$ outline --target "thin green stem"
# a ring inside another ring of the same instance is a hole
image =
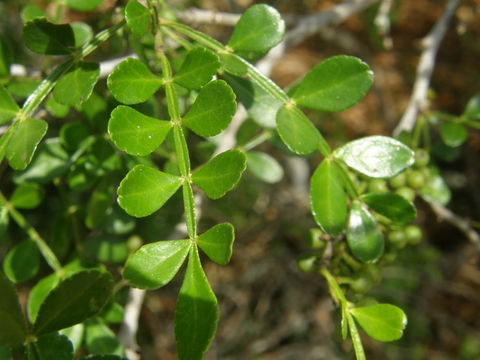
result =
[[[357,360],[366,360],[366,356],[364,350],[360,335],[357,328],[355,321],[352,315],[347,311],[346,315],[347,317],[348,323],[351,337],[356,357]]]
[[[321,275],[326,279],[329,286],[330,294],[331,292],[332,297],[336,303],[342,307],[346,306],[347,302],[347,301],[344,294],[342,290],[335,279],[331,274],[326,267],[322,267],[320,270]]]
[[[248,151],[258,146],[264,142],[272,137],[272,131],[267,129],[262,131],[259,135],[251,140],[241,148],[245,151]]]

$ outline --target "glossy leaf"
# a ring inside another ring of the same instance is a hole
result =
[[[216,73],[220,66],[220,62],[218,56],[212,51],[202,47],[196,47],[189,51],[179,70],[173,79],[177,83],[182,86],[189,89],[197,89],[209,82]]]
[[[236,111],[235,95],[230,87],[224,80],[216,80],[210,82],[201,89],[199,94],[189,110],[183,119],[183,124],[199,135],[204,137],[208,137],[216,135],[223,131],[227,127]]]
[[[33,357],[34,360],[49,360],[53,359],[58,360],[73,360],[73,347],[70,341],[67,336],[56,333],[48,334],[39,337],[35,343],[31,343],[27,346],[35,348],[34,350],[28,352],[31,354],[35,354]],[[31,359],[29,356],[29,360]]]
[[[315,171],[311,179],[310,188],[310,202],[312,213],[318,225],[328,234],[335,237],[341,233],[345,226],[347,215],[347,198],[342,186],[342,182],[337,165],[332,161],[326,158],[318,167]]]
[[[171,128],[171,122],[159,120],[145,115],[127,106],[120,105],[113,110],[108,125],[108,131],[115,145],[121,150],[129,154],[139,156],[147,155],[156,150],[165,139]]]
[[[234,239],[234,229],[232,225],[228,223],[223,223],[214,226],[198,237],[197,242],[198,246],[206,253],[211,260],[221,265],[226,265],[230,261]]]
[[[243,152],[236,150],[229,150],[218,155],[205,164],[198,170],[193,173],[192,178],[193,183],[200,187],[210,199],[217,199],[222,197],[229,191],[235,187],[246,167],[246,158]]]
[[[80,0],[82,1],[76,0],[66,0],[66,5],[72,9],[80,11],[89,11],[93,10],[103,3],[104,0]]]
[[[373,83],[373,73],[367,65],[359,59],[354,57],[341,55],[332,57],[318,64],[308,73],[295,90],[292,97],[299,105],[322,111],[342,111],[352,106],[362,99]]]
[[[129,281],[133,286],[148,289],[154,289],[159,288],[167,284],[175,275],[183,263],[189,252],[192,242],[188,240],[183,240],[161,241],[145,245],[135,252],[128,260],[125,266],[123,277]]]
[[[117,191],[119,204],[130,216],[141,217],[148,216],[162,207],[165,202],[176,192],[181,185],[182,181],[180,177],[165,173],[144,165],[137,165],[128,173],[122,181]]]
[[[427,182],[425,186],[420,189],[419,192],[423,199],[429,202],[436,203],[443,205],[447,205],[451,198],[451,192],[442,176],[437,168],[431,167],[428,170],[429,174],[427,178]]]
[[[369,336],[379,341],[386,342],[397,340],[401,338],[403,334],[403,331],[407,323],[407,318],[404,312],[399,308],[393,305],[387,304],[377,304],[369,306],[352,308],[348,310]]]
[[[187,269],[185,275],[178,299],[175,314],[175,335],[176,339],[178,356],[179,360],[201,360],[213,337],[216,329],[218,318],[218,309],[217,300],[209,284],[202,267],[197,248],[193,246],[190,251]]]
[[[244,12],[235,26],[233,33],[228,43],[229,47],[236,51],[248,51],[263,52],[268,50],[278,44],[283,38],[285,30],[285,23],[276,9],[264,4],[259,4],[250,7]]]
[[[62,104],[73,106],[86,101],[91,94],[100,74],[99,64],[91,62],[79,62],[60,78],[53,91],[53,95],[56,101]]]
[[[413,204],[408,201],[403,197],[397,194],[391,193],[371,193],[363,195],[359,198],[373,210],[398,224],[405,224],[414,221],[416,217],[416,210]]]
[[[6,279],[2,273],[0,273],[0,323],[2,324],[0,327],[0,346],[13,346],[22,344],[24,342],[26,335],[26,329],[23,316],[17,296],[14,286]]]
[[[370,177],[377,178],[388,178],[396,175],[414,163],[415,159],[415,154],[409,147],[392,138],[383,136],[369,136],[357,140],[351,141],[335,151],[335,156],[343,161],[350,167]]]
[[[18,284],[26,281],[32,278],[38,273],[40,262],[39,254],[35,243],[31,240],[23,240],[8,252],[3,262],[3,269],[7,277],[13,282]]]
[[[14,129],[7,146],[6,151],[6,156],[11,167],[16,170],[23,170],[28,166],[39,143],[45,135],[48,127],[47,123],[43,120],[30,118],[24,120],[20,120],[18,124]]]
[[[247,110],[249,116],[257,123],[263,127],[271,128],[275,128],[276,124],[276,115],[278,110],[282,104],[270,94],[254,81],[240,77],[225,75],[226,79],[232,87],[238,98]]]
[[[476,120],[480,119],[480,94],[476,94],[469,100],[462,115],[462,117],[464,117],[469,120]]]
[[[88,238],[84,245],[86,253],[92,256],[97,259],[103,263],[123,263],[128,255],[128,249],[127,244],[124,239],[114,235],[103,234]]]
[[[84,321],[98,313],[110,297],[113,286],[113,280],[110,273],[93,270],[86,270],[77,273],[61,281],[48,295],[43,302],[33,325],[33,332],[37,335],[39,335],[63,329]]]
[[[463,125],[456,123],[452,122],[448,122],[443,124],[440,128],[440,134],[442,139],[445,144],[451,147],[456,147],[462,145],[468,137],[467,129]]]
[[[0,124],[6,123],[8,121],[14,118],[17,114],[19,110],[19,107],[13,98],[7,90],[0,84]]]
[[[37,207],[42,201],[44,197],[44,189],[37,184],[33,183],[23,183],[16,187],[9,200],[12,205],[13,206],[20,209],[33,209]]]
[[[147,33],[149,29],[151,20],[151,15],[150,11],[136,0],[130,0],[127,4],[125,8],[125,18],[128,26],[134,35],[141,36]]]
[[[66,24],[55,24],[51,23],[45,18],[36,18],[26,23],[23,29],[23,38],[25,46],[32,51],[40,54],[53,55],[69,55],[72,51],[75,45],[74,34],[70,25]]]
[[[160,87],[163,83],[163,80],[152,73],[144,63],[136,59],[130,58],[120,63],[109,76],[107,82],[108,87],[115,99],[125,104],[135,104],[143,102],[149,99]]]
[[[347,242],[351,251],[355,257],[363,262],[370,263],[375,262],[383,254],[384,246],[384,237],[374,218],[366,208],[361,204],[355,201],[352,203],[348,221],[347,230]]]
[[[319,132],[306,116],[299,109],[285,105],[279,109],[276,116],[277,130],[279,135],[282,140],[291,151],[298,154],[308,154],[318,149],[320,138]]]
[[[115,333],[100,319],[96,318],[87,321],[85,331],[85,342],[89,353],[101,355],[121,355],[125,352]]]
[[[246,154],[247,158],[247,162],[248,170],[250,171],[257,177],[263,181],[269,183],[275,183],[281,180],[284,174],[283,169],[276,159],[266,153],[262,152],[252,151],[248,151]]]

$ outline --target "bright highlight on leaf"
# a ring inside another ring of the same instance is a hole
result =
[[[400,339],[402,336],[407,323],[407,318],[404,312],[400,308],[390,304],[377,304],[369,306],[352,308],[348,310],[359,324],[369,336],[379,341],[386,342],[394,341]]]
[[[341,177],[337,168],[338,165],[330,159],[325,159],[318,167],[311,178],[310,189],[310,203],[313,216],[320,227],[328,234],[335,237],[339,235],[345,226],[347,215],[347,198],[341,182]]]
[[[22,344],[24,342],[26,335],[26,329],[23,316],[15,289],[12,283],[7,280],[4,275],[0,271],[0,323],[2,324],[0,327],[0,346],[14,346]]]
[[[7,90],[0,84],[0,125],[14,118],[17,114],[19,110],[19,107],[13,98]]]
[[[224,80],[216,80],[210,82],[201,89],[199,94],[189,110],[183,119],[183,124],[200,136],[207,137],[213,136],[219,134],[227,127],[236,111],[235,95],[229,85]]]
[[[69,55],[73,49],[75,45],[74,35],[71,26],[67,24],[63,24],[59,25],[51,23],[45,18],[36,18],[26,23],[23,29],[23,38],[25,46],[32,51],[40,54],[51,55]]]
[[[398,141],[392,138],[384,136],[369,136],[348,143],[335,151],[334,156],[342,160],[350,167],[370,177],[377,178],[387,178],[395,176],[414,163],[415,159],[415,154],[410,148]]]
[[[149,29],[151,20],[151,15],[150,10],[143,6],[136,0],[130,0],[127,4],[125,8],[125,18],[128,26],[134,35],[141,36],[147,33]]]
[[[192,246],[190,250],[188,265],[178,299],[175,314],[175,335],[176,339],[178,356],[179,360],[201,360],[213,337],[216,329],[218,318],[218,309],[217,300],[209,284],[202,267],[196,246]]]
[[[211,260],[221,265],[226,265],[230,261],[234,239],[234,229],[232,225],[228,223],[223,223],[214,226],[198,237],[197,242],[198,246],[206,253]]]
[[[276,9],[264,4],[259,4],[250,7],[244,12],[235,26],[233,33],[227,45],[236,51],[244,51],[265,52],[279,43],[283,38],[285,30],[285,23]]]
[[[371,209],[393,221],[394,223],[401,224],[406,224],[415,220],[416,216],[416,210],[413,204],[408,201],[403,197],[397,194],[389,193],[370,193],[368,194],[362,195],[360,199],[368,205]]]
[[[53,91],[53,95],[56,101],[62,104],[72,106],[77,105],[87,100],[91,94],[98,79],[100,72],[99,64],[91,62],[79,62],[60,78]]]
[[[150,98],[161,86],[163,84],[163,80],[152,73],[144,63],[136,59],[130,58],[120,63],[108,77],[107,84],[110,91],[117,100],[125,104],[135,104],[144,102]]]
[[[236,150],[230,150],[220,154],[205,164],[200,169],[193,173],[192,178],[193,183],[200,187],[210,199],[217,199],[222,197],[229,191],[235,187],[246,167],[246,158],[243,152]]]
[[[192,242],[188,240],[183,240],[161,241],[145,245],[135,252],[127,261],[123,275],[124,278],[129,281],[133,286],[146,289],[157,289],[167,284],[173,278],[180,268],[189,252]]]
[[[120,105],[113,110],[108,125],[108,131],[115,145],[121,150],[131,155],[142,156],[150,154],[159,147],[166,137],[172,126],[170,122],[160,120],[144,115],[131,107]]]
[[[186,57],[179,70],[173,79],[178,84],[189,89],[197,89],[209,82],[216,73],[220,66],[220,62],[218,56],[212,51],[202,47],[195,47],[187,53]]]
[[[299,105],[322,111],[342,111],[352,106],[362,99],[373,83],[373,73],[367,65],[359,59],[354,57],[341,55],[329,58],[315,66],[304,78],[293,93],[293,98]]]
[[[180,177],[165,173],[144,165],[137,165],[128,173],[122,181],[117,191],[119,204],[130,216],[141,217],[148,216],[162,207],[167,200],[176,192],[181,185],[182,181]]]
[[[347,230],[347,242],[350,249],[355,257],[363,262],[370,263],[375,262],[383,254],[384,246],[384,238],[382,233],[378,226],[376,221],[367,209],[363,205],[356,201],[352,203],[348,221]]]

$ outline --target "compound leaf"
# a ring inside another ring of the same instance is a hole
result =
[[[85,62],[82,61],[73,66],[68,72],[59,79],[53,91],[53,95],[56,101],[62,104],[71,106],[79,104],[87,100],[90,96],[99,77],[100,72],[99,63]]]
[[[19,107],[13,98],[7,90],[0,84],[0,125],[10,120],[16,116],[19,110]]]
[[[218,311],[217,300],[210,286],[202,268],[197,247],[193,246],[190,250],[188,265],[178,299],[175,314],[175,333],[179,360],[201,360],[213,337],[216,329],[218,318]]]
[[[75,45],[74,34],[71,26],[67,24],[59,24],[59,25],[51,23],[45,18],[34,18],[33,20],[29,21],[24,25],[23,32],[23,37],[25,46],[32,51],[40,54],[53,55],[69,55],[74,47]]]
[[[165,202],[176,192],[181,185],[182,181],[180,177],[165,173],[144,165],[137,165],[128,173],[122,181],[117,191],[119,204],[130,216],[141,217],[148,216],[162,207]]]
[[[26,329],[23,316],[15,289],[12,283],[9,282],[1,272],[0,275],[0,323],[2,324],[0,327],[0,346],[13,346],[21,344],[24,342],[26,335]]]
[[[151,20],[151,15],[150,11],[136,0],[130,0],[125,8],[125,16],[127,24],[134,35],[141,36],[147,33],[149,29]]]
[[[283,169],[276,159],[266,153],[262,152],[252,151],[248,151],[246,154],[247,158],[247,162],[248,170],[250,171],[257,177],[263,181],[269,183],[275,183],[281,180],[284,174]]]
[[[406,224],[415,220],[416,216],[416,210],[413,204],[400,195],[391,193],[370,193],[368,194],[362,195],[360,199],[368,205],[371,209],[393,221],[394,223],[401,224]]]
[[[264,4],[259,4],[250,7],[244,12],[235,26],[231,37],[227,45],[236,51],[245,51],[264,52],[275,46],[283,39],[285,31],[285,23],[276,9]]]
[[[227,83],[222,80],[216,80],[210,82],[201,89],[199,94],[189,110],[183,119],[183,124],[199,135],[204,137],[208,137],[216,135],[223,131],[229,124],[236,110],[235,94]]]
[[[113,109],[108,125],[108,131],[115,145],[121,150],[131,155],[142,156],[149,154],[159,147],[166,137],[171,128],[171,122],[159,120],[145,115],[130,107],[121,105]]]
[[[146,289],[157,289],[167,284],[176,274],[183,263],[189,252],[192,242],[188,240],[183,240],[161,241],[145,245],[135,252],[127,261],[123,275],[133,286]]]
[[[343,160],[348,166],[370,177],[377,178],[388,178],[396,175],[414,163],[415,158],[415,154],[410,148],[398,141],[392,138],[384,136],[369,136],[357,140],[351,141],[335,151],[334,155],[338,158]]]
[[[234,239],[234,229],[232,225],[228,223],[223,223],[216,225],[198,237],[197,242],[198,246],[206,253],[211,260],[221,265],[226,265],[230,261]]]
[[[144,102],[154,94],[160,87],[163,83],[162,79],[153,74],[145,64],[137,59],[129,58],[120,63],[108,77],[107,84],[110,91],[117,100],[125,104],[135,104]]]
[[[200,187],[210,199],[217,199],[222,197],[229,191],[235,187],[246,167],[246,158],[244,153],[238,150],[229,150],[218,155],[205,164],[200,169],[193,173],[192,178],[193,183]]]
[[[322,111],[342,111],[352,106],[362,99],[373,83],[373,73],[367,65],[359,59],[354,57],[341,55],[332,57],[316,65],[305,77],[298,86],[293,94],[293,99],[300,105]]]
[[[370,263],[374,262],[383,254],[384,244],[384,240],[383,235],[374,218],[370,213],[361,203],[354,201],[351,206],[350,214],[347,227],[347,243],[354,256],[363,262]]]
[[[209,82],[220,67],[220,62],[218,56],[212,51],[202,47],[195,47],[187,53],[186,57],[179,70],[173,79],[177,83],[182,86],[189,89],[197,89]]]
[[[401,338],[403,334],[403,331],[407,323],[407,318],[404,312],[400,308],[390,304],[377,304],[369,306],[352,308],[348,310],[367,334],[371,337],[379,341],[386,342],[397,340]]]

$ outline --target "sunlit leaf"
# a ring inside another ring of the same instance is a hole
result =
[[[23,32],[23,38],[25,46],[32,51],[40,54],[53,55],[67,55],[71,53],[75,45],[74,35],[71,26],[67,24],[55,24],[51,23],[45,18],[34,18],[33,20],[29,21],[24,25]]]
[[[91,62],[79,62],[60,78],[53,91],[53,95],[56,101],[62,104],[73,106],[85,101],[86,101],[91,94],[100,74],[99,64]]]
[[[220,66],[219,57],[212,51],[202,47],[196,47],[189,51],[179,70],[173,80],[180,85],[189,89],[197,89],[209,82],[215,74]]]
[[[134,35],[141,36],[147,33],[149,29],[151,20],[151,15],[150,11],[136,0],[130,0],[127,4],[125,8],[125,17],[128,26]]]
[[[8,121],[14,118],[17,114],[19,110],[19,107],[13,98],[7,90],[0,84],[0,124],[6,123]]]
[[[228,223],[223,223],[214,226],[198,237],[197,242],[198,246],[205,252],[212,261],[225,266],[230,261],[234,239],[234,229],[232,225]]]

